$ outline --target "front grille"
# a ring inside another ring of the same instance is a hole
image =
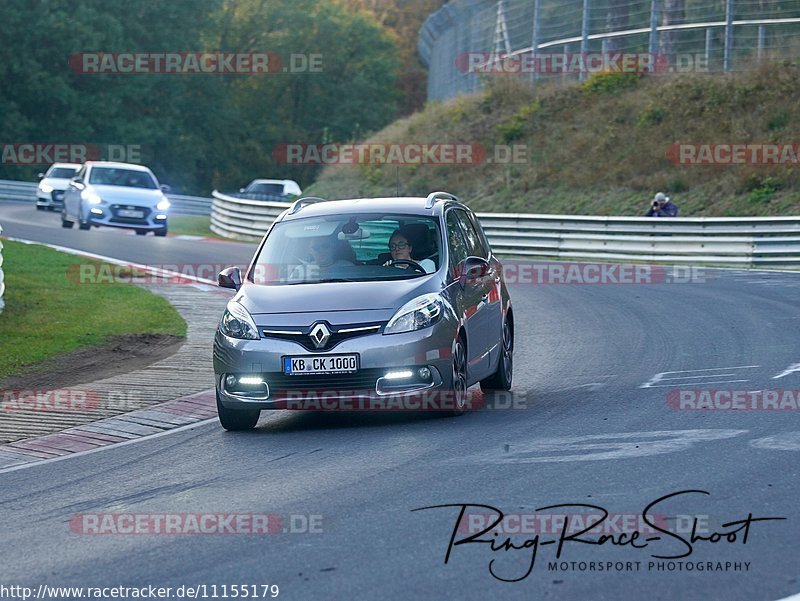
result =
[[[377,379],[383,376],[385,370],[377,369],[364,369],[352,374],[318,374],[290,376],[283,374],[264,374],[264,379],[268,384],[271,394],[282,391],[293,390],[326,391],[362,391],[367,392],[375,390]]]
[[[280,331],[283,329],[265,327],[260,329],[262,336],[266,338],[274,338],[296,342],[308,351],[315,352],[329,351],[345,340],[361,336],[380,332],[384,323],[380,322],[342,325],[334,327],[327,324],[330,331],[330,337],[322,348],[316,347],[310,335],[313,328],[317,322],[305,328],[293,328],[288,331]]]

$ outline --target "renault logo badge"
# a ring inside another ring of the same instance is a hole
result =
[[[320,349],[324,347],[330,338],[331,333],[328,327],[323,323],[317,323],[311,330],[310,337],[316,348]]]

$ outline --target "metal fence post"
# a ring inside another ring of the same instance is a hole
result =
[[[711,58],[713,39],[713,32],[712,28],[707,28],[705,34],[705,58],[706,66],[710,69],[711,62]]]
[[[532,80],[538,79],[538,75],[539,66],[537,58],[538,46],[540,42],[541,38],[541,0],[534,0],[533,25],[531,50],[532,49],[532,60],[531,64],[534,65],[532,76]]]
[[[762,59],[765,51],[766,34],[765,25],[759,25],[758,30],[758,54],[757,52],[758,59]]]
[[[733,44],[733,14],[734,4],[733,0],[726,0],[726,17],[725,34],[723,60],[723,70],[728,73],[731,69],[731,55]]]
[[[583,10],[581,32],[582,37],[581,42],[580,51],[582,55],[583,61],[585,61],[586,53],[588,52],[589,20],[589,15],[591,8],[591,0],[583,0]],[[584,68],[580,73],[580,80],[584,80],[586,77],[586,72]]]
[[[658,50],[658,22],[660,11],[660,5],[659,0],[652,0],[651,5],[650,23],[649,46],[649,52],[652,58],[652,64],[655,65],[655,57]]]

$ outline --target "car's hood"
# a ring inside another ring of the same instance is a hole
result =
[[[150,189],[103,185],[91,185],[91,190],[98,194],[102,200],[112,203],[131,204],[143,206],[153,206],[164,198],[162,191],[158,189]]]
[[[235,297],[253,316],[309,313],[369,312],[374,314],[376,320],[383,319],[382,315],[388,315],[387,319],[391,317],[398,308],[416,296],[429,292],[435,291],[435,280],[428,276],[413,279],[376,282],[345,282],[281,285],[264,285],[246,284]],[[348,321],[346,316],[340,316],[334,321]]]
[[[39,188],[42,184],[46,184],[51,186],[57,190],[64,190],[69,186],[70,179],[62,178],[45,178],[40,181]]]

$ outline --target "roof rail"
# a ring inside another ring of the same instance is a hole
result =
[[[295,201],[289,211],[288,215],[294,214],[307,205],[325,201],[327,200],[319,197],[304,197]]]
[[[427,196],[425,208],[428,209],[432,208],[438,200],[448,199],[458,201],[460,200],[454,195],[447,192],[441,191],[437,191],[431,193]]]

